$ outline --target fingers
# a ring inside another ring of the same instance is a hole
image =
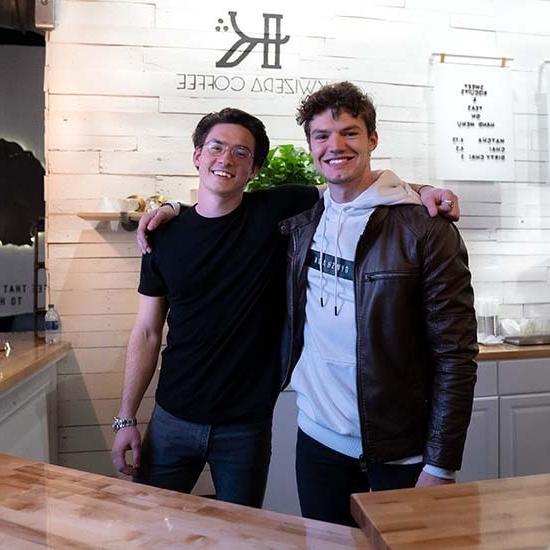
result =
[[[432,202],[428,202],[425,206],[428,211],[429,215],[432,217],[436,217],[439,213],[438,205],[433,200]]]
[[[147,233],[156,230],[161,225],[173,219],[177,215],[171,206],[167,205],[159,208],[153,211],[143,214],[138,225],[137,235],[136,237],[139,248],[142,254],[149,253],[153,250],[152,249],[147,240]]]
[[[147,232],[150,221],[153,217],[154,213],[144,213],[141,218],[138,225],[137,233],[136,237],[138,246],[142,254],[150,253],[151,249],[147,241]]]
[[[440,207],[439,209],[442,215],[443,215],[448,219],[452,221],[458,221],[460,217],[460,213],[459,200],[457,196],[452,191],[448,190],[442,190],[441,197]]]
[[[130,467],[126,462],[125,457],[125,453],[113,448],[112,453],[112,460],[113,464],[117,471],[125,474],[126,475],[132,475],[129,473]]]
[[[124,428],[116,434],[111,453],[113,464],[117,471],[128,476],[133,476],[137,474],[139,467],[141,451],[141,438],[139,432],[136,428]],[[132,449],[132,454],[133,464],[128,464],[126,460],[126,452]]]
[[[132,445],[132,449],[133,469],[134,471],[132,475],[135,475],[139,469],[140,465],[141,451],[141,446],[139,442],[134,442]]]

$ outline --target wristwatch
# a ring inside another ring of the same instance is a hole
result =
[[[137,418],[134,417],[130,418],[123,418],[116,416],[113,419],[112,428],[115,433],[119,431],[120,429],[128,427],[133,427],[137,426]]]

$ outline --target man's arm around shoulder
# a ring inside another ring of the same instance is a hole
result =
[[[118,417],[123,418],[135,418],[138,409],[144,394],[153,376],[157,362],[162,339],[162,331],[168,308],[165,297],[153,297],[140,294],[137,319],[130,336],[128,345],[121,402]],[[112,461],[118,471],[127,475],[135,475],[139,467],[141,447],[141,436],[137,427],[124,427],[117,432],[114,440],[112,452]],[[126,463],[126,453],[132,449],[133,459],[132,464]]]

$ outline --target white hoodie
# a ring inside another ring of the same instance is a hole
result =
[[[332,200],[328,188],[324,195],[325,208],[314,236],[309,255],[306,313],[303,350],[292,376],[291,383],[297,394],[297,404],[299,409],[298,426],[307,434],[324,445],[348,456],[358,458],[362,452],[356,389],[356,340],[355,301],[353,279],[355,253],[358,241],[376,207],[381,205],[422,204],[417,194],[391,171],[383,171],[374,183],[352,201],[347,203],[337,203]],[[413,463],[422,461],[421,456],[405,458],[397,463]],[[427,470],[431,473],[445,477],[440,469]],[[339,266],[335,274],[334,269],[335,263]]]

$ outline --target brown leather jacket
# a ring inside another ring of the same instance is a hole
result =
[[[354,269],[355,302],[357,330],[357,393],[363,452],[361,463],[364,469],[371,462],[385,462],[422,454],[426,463],[450,470],[460,470],[465,439],[470,419],[477,366],[474,359],[478,352],[471,280],[465,246],[455,226],[440,217],[430,218],[423,206],[400,205],[377,207],[357,245]],[[322,200],[310,210],[280,223],[281,233],[289,235],[287,291],[289,304],[289,345],[284,384],[288,382],[302,351],[307,279],[307,255],[324,207]]]

